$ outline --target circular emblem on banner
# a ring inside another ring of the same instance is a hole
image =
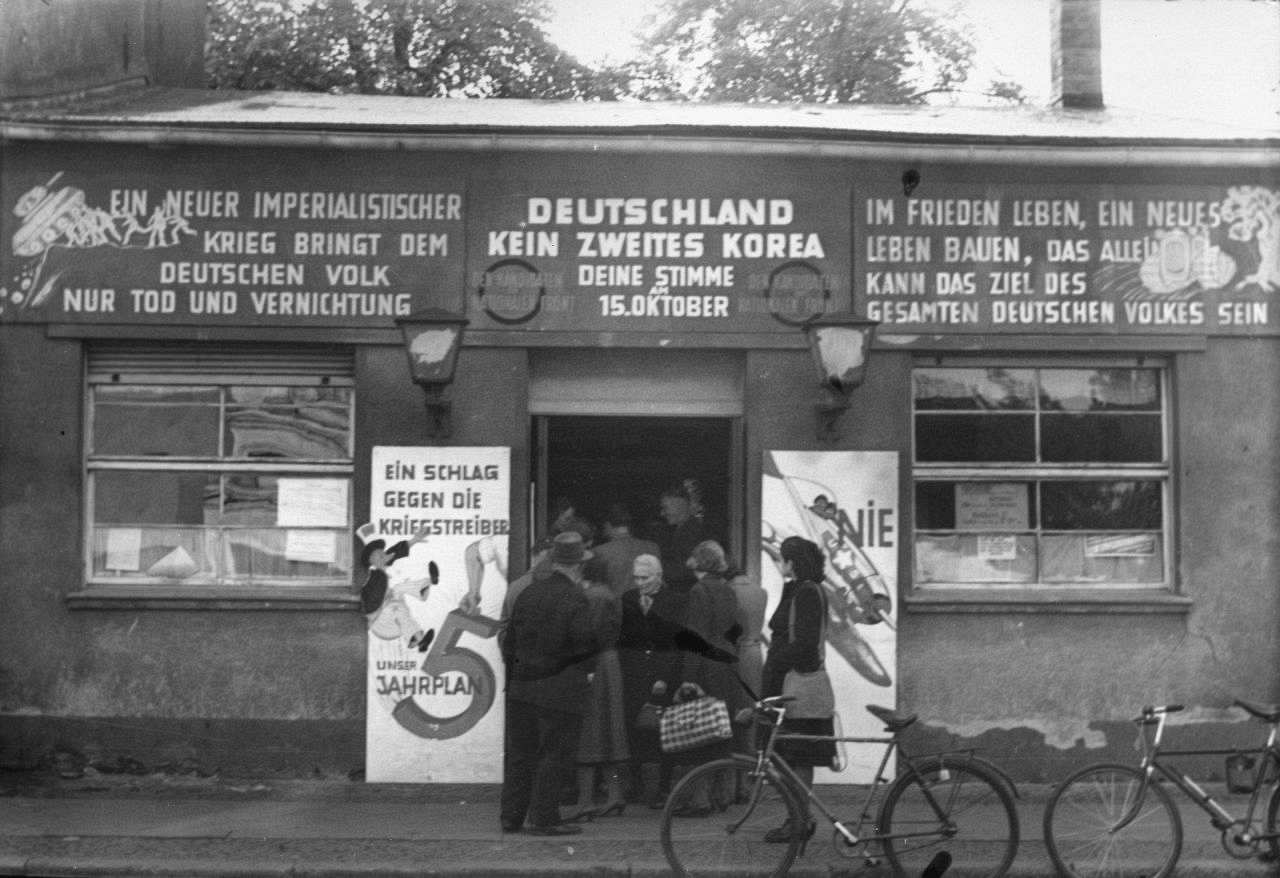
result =
[[[789,326],[801,326],[816,317],[826,312],[831,292],[821,271],[807,262],[796,260],[781,264],[770,273],[765,298],[769,312],[775,319]]]
[[[545,287],[540,274],[534,266],[523,260],[512,258],[495,262],[484,271],[478,291],[479,305],[482,311],[496,322],[506,325],[522,324],[531,320],[539,313],[545,293]]]

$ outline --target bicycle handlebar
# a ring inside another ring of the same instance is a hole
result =
[[[1141,715],[1133,720],[1136,723],[1148,724],[1158,722],[1160,717],[1184,710],[1185,706],[1181,704],[1167,704],[1169,705],[1153,706],[1149,705],[1142,708]]]

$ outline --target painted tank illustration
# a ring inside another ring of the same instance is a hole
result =
[[[39,255],[67,234],[81,219],[86,209],[85,194],[82,190],[67,186],[55,188],[61,172],[49,180],[47,184],[37,185],[23,194],[14,207],[14,214],[23,220],[13,237],[13,252],[20,257],[31,257]]]

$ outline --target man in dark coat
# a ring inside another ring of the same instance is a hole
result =
[[[507,675],[504,777],[500,808],[502,831],[519,832],[528,818],[527,832],[538,835],[570,835],[581,831],[579,826],[560,823],[559,804],[561,781],[565,769],[572,765],[576,753],[583,710],[590,696],[587,659],[596,649],[588,602],[580,582],[581,564],[591,556],[580,533],[569,531],[556,536],[547,560],[552,570],[546,577],[535,577],[515,601],[501,647]]]

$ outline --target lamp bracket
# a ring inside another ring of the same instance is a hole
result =
[[[425,405],[427,417],[427,435],[431,438],[448,438],[452,432],[451,416],[452,410],[452,401],[447,391],[447,385],[420,384],[425,396]]]
[[[834,442],[840,437],[839,422],[842,416],[847,412],[851,405],[848,397],[828,389],[824,399],[815,405],[815,411],[817,418],[817,438],[824,442]]]

